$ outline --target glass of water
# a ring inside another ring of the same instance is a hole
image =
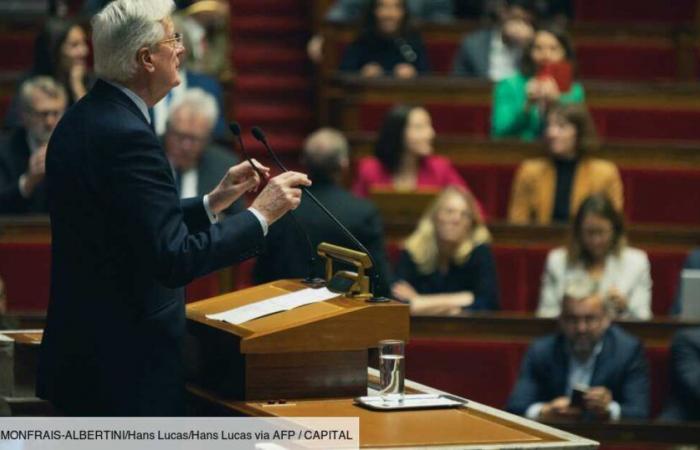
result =
[[[383,340],[378,343],[380,375],[380,388],[379,395],[389,401],[401,401],[404,394],[405,364],[404,351],[404,342],[400,340]]]

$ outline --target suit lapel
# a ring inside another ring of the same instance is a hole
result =
[[[566,395],[567,382],[569,374],[569,356],[566,347],[565,339],[563,335],[559,334],[556,342],[556,346],[552,363],[553,367],[552,366],[551,378],[555,396]]]
[[[610,369],[615,366],[614,356],[615,352],[614,343],[610,329],[608,329],[605,334],[603,340],[603,347],[595,362],[593,374],[591,380],[591,386],[599,386],[606,385],[610,378]]]

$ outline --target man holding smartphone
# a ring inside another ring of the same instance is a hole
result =
[[[649,373],[648,364],[640,341],[611,323],[612,308],[598,291],[597,284],[591,280],[575,280],[567,287],[559,320],[559,332],[534,341],[524,358],[518,380],[509,400],[507,410],[533,419],[545,421],[570,420],[617,420],[621,418],[647,418],[649,414]]]

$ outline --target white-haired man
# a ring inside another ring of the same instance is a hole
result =
[[[212,142],[213,131],[218,118],[218,107],[214,97],[200,88],[193,88],[186,91],[169,105],[169,110],[166,129],[163,139],[166,155],[174,170],[176,186],[178,187],[181,198],[189,198],[209,192],[214,189],[228,168],[238,163],[238,158],[229,151]],[[226,214],[239,210],[241,201],[237,201],[235,206],[227,209]]]
[[[95,71],[99,78],[90,92],[65,114],[52,136],[47,152],[46,173],[52,229],[52,280],[49,306],[38,371],[37,393],[66,415],[166,416],[184,414],[184,384],[181,354],[185,323],[183,288],[192,279],[255,255],[262,249],[266,228],[300,203],[300,185],[311,185],[306,176],[292,171],[270,179],[248,210],[217,221],[216,216],[247,191],[258,187],[261,181],[247,162],[231,167],[216,188],[207,195],[180,201],[175,187],[171,167],[149,121],[148,109],[179,83],[178,69],[184,49],[169,17],[174,7],[172,0],[114,0],[92,19]],[[259,165],[264,176],[270,170]]]
[[[16,128],[10,135],[0,141],[0,213],[7,214],[34,213],[48,213],[48,208],[44,186],[45,158],[48,141],[67,105],[67,95],[65,89],[50,76],[37,76],[27,80],[21,85],[19,96],[21,115],[21,127]]]

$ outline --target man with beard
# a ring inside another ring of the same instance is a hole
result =
[[[649,368],[640,340],[630,335],[615,325],[611,325],[612,307],[598,292],[596,283],[588,280],[578,280],[567,286],[559,319],[559,332],[534,341],[525,355],[517,382],[509,399],[507,410],[540,421],[583,420],[617,420],[621,418],[647,418],[649,414]]]

